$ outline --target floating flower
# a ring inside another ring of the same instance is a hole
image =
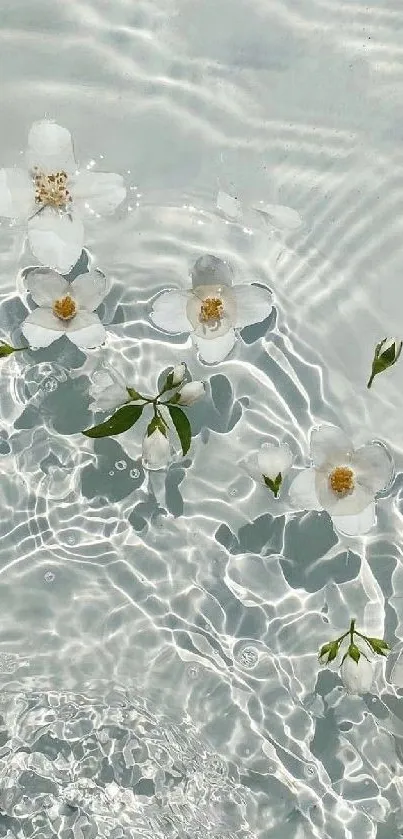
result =
[[[98,375],[96,381],[92,383],[89,390],[89,394],[93,401],[90,404],[90,409],[94,412],[106,411],[113,410],[129,401],[131,397],[125,383],[125,381],[118,371],[113,369],[103,371],[101,375]]]
[[[311,433],[311,456],[314,466],[299,473],[292,483],[290,489],[290,497],[294,506],[304,509],[324,509],[330,514],[336,529],[347,535],[358,535],[368,532],[375,520],[375,495],[386,487],[391,479],[393,471],[393,461],[383,444],[372,442],[355,449],[350,441],[341,429],[333,426],[320,426]]]
[[[257,463],[259,472],[262,476],[265,484],[273,493],[277,499],[283,480],[284,476],[291,466],[293,461],[293,456],[291,451],[287,444],[283,443],[278,445],[268,444],[263,444],[261,447],[257,457]]]
[[[100,346],[104,342],[106,334],[105,329],[95,311],[103,300],[108,290],[106,278],[101,272],[94,271],[80,275],[70,284],[59,274],[49,269],[39,268],[33,270],[28,274],[27,281],[28,290],[38,307],[31,312],[23,323],[21,329],[29,344],[35,348],[48,346],[63,335],[76,345],[83,348],[92,348]]]
[[[373,665],[367,654],[363,651],[362,646],[369,648],[369,653],[385,656],[389,650],[389,645],[382,639],[367,636],[355,629],[356,619],[352,619],[348,630],[338,638],[323,645],[319,653],[319,661],[328,664],[335,660],[339,654],[343,643],[349,636],[349,644],[341,663],[340,673],[343,684],[347,692],[353,694],[362,694],[368,692],[371,688],[373,680]],[[355,641],[355,636],[358,636],[358,642]]]
[[[89,171],[77,171],[71,136],[68,130],[51,121],[43,120],[33,124],[29,132],[26,159],[27,169],[14,168],[0,169],[0,216],[27,221],[30,247],[35,256],[43,263],[67,274],[80,257],[84,241],[84,228],[82,218],[85,210],[89,209],[101,215],[113,212],[125,197],[126,193],[122,177],[118,175]]]
[[[187,291],[175,290],[166,291],[159,295],[154,302],[150,318],[157,327],[170,333],[190,333],[203,361],[210,363],[220,362],[231,352],[236,340],[235,329],[240,329],[263,320],[268,317],[272,308],[272,296],[268,289],[255,285],[232,285],[230,271],[222,272],[218,283],[216,267],[203,269],[203,260],[208,260],[208,265],[216,266],[211,257],[202,258],[195,267],[201,264],[201,270],[193,270],[193,277],[202,275],[210,280],[206,283],[195,285]],[[222,260],[215,260],[223,265]]]

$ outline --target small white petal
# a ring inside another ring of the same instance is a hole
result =
[[[230,195],[223,191],[219,191],[216,204],[218,209],[225,214],[228,218],[235,219],[240,219],[242,216],[242,209],[241,202],[235,197],[230,196]]]
[[[332,490],[330,483],[328,469],[316,469],[316,492],[318,500],[322,507],[333,516],[342,516],[357,515],[370,505],[373,500],[373,492],[367,489],[356,482],[351,493],[341,497]]]
[[[233,287],[233,292],[235,293],[237,306],[236,327],[240,328],[260,322],[269,316],[272,309],[272,294],[265,288],[253,285],[238,285]]]
[[[235,345],[236,339],[235,333],[233,329],[230,329],[226,334],[211,340],[204,339],[199,336],[194,335],[193,339],[200,354],[201,360],[209,364],[219,363],[227,357]]]
[[[296,229],[301,226],[302,220],[298,212],[291,208],[283,205],[277,205],[263,204],[264,203],[255,205],[251,208],[267,217],[270,224],[278,229]]]
[[[72,296],[77,302],[79,308],[83,307],[89,311],[95,311],[104,299],[109,289],[109,284],[105,276],[102,272],[95,270],[79,275],[71,284],[70,291]]]
[[[352,443],[342,430],[333,425],[323,425],[312,430],[310,443],[311,451],[311,457],[315,466],[319,467],[325,464],[336,466],[345,465],[349,459],[353,450]]]
[[[393,462],[391,456],[382,444],[374,443],[370,443],[361,447],[354,452],[351,459],[351,467],[355,473],[356,479],[361,485],[369,490],[374,494],[382,490],[390,483],[393,473]]]
[[[99,318],[95,313],[82,310],[81,309],[73,319],[67,322],[66,334],[70,341],[80,348],[89,349],[101,346],[104,342],[106,337],[106,332],[104,327]]]
[[[26,277],[25,284],[34,301],[39,306],[52,308],[54,301],[68,294],[70,287],[64,278],[58,273],[50,269],[38,267],[30,271]]]
[[[316,493],[315,477],[315,469],[311,468],[302,470],[293,480],[290,487],[289,492],[291,502],[295,508],[302,510],[316,510],[321,509],[321,505],[319,504]]]
[[[186,373],[186,364],[181,363],[175,366],[172,370],[172,381],[173,385],[179,385],[183,380]]]
[[[186,311],[188,300],[188,293],[177,291],[167,291],[159,295],[154,302],[150,317],[155,326],[172,334],[188,332],[193,329],[186,315]]]
[[[289,469],[293,461],[293,455],[287,444],[273,445],[275,444],[264,444],[260,449],[258,456],[258,467],[261,474],[271,479],[275,479],[279,473],[283,476]]]
[[[60,337],[64,332],[64,322],[58,319],[53,313],[51,309],[39,308],[31,312],[21,326],[22,332],[31,347],[36,348],[48,346]]]
[[[71,216],[67,214],[62,214],[46,207],[29,220],[28,231],[30,246],[33,253],[41,262],[65,274],[69,272],[81,255],[84,239],[84,229],[81,219],[77,216]]]
[[[26,155],[27,166],[31,171],[35,166],[45,173],[53,173],[64,169],[68,173],[73,173],[76,168],[76,164],[70,132],[65,128],[49,120],[43,120],[33,123],[28,136],[28,147]]]
[[[75,204],[88,208],[94,212],[104,215],[111,213],[122,203],[126,196],[126,190],[122,176],[118,174],[101,172],[81,171],[72,179],[70,186],[73,199]]]
[[[166,468],[170,459],[170,444],[166,437],[157,429],[149,436],[145,435],[143,442],[143,462],[145,467],[152,470],[157,470]]]
[[[368,533],[376,523],[375,505],[373,502],[357,515],[339,516],[332,515],[333,524],[336,530],[343,535],[348,536],[359,536]]]
[[[34,212],[35,202],[34,189],[32,179],[26,171],[18,168],[10,168],[8,169],[0,169],[0,216],[15,219],[27,219]]]
[[[341,666],[340,673],[343,684],[347,692],[351,694],[363,694],[369,692],[371,688],[373,680],[373,664],[361,655],[357,664],[350,656],[346,658]]]

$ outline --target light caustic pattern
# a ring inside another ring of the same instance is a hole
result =
[[[402,47],[403,12],[396,3],[332,3],[325,0],[137,0],[72,0],[68,3],[20,0],[2,13],[2,162],[14,164],[30,123],[47,115],[70,129],[84,165],[125,174],[129,201],[107,222],[89,218],[86,242],[92,262],[113,281],[101,315],[109,327],[106,347],[85,355],[62,339],[48,350],[8,359],[1,366],[0,667],[0,836],[215,837],[222,839],[398,839],[402,834],[401,651],[403,617],[401,543],[403,365],[379,376],[370,393],[365,388],[375,343],[387,335],[401,334],[403,170],[401,152]],[[357,445],[373,437],[386,441],[396,461],[396,479],[390,494],[378,501],[378,526],[363,540],[338,539],[326,513],[290,513],[286,484],[278,502],[241,467],[244,460],[265,439],[288,441],[299,467],[308,461],[308,430],[323,421],[342,425]],[[207,398],[192,409],[193,444],[188,456],[163,473],[146,474],[141,464],[141,431],[93,442],[79,434],[94,419],[88,409],[88,383],[111,364],[141,391],[151,392],[160,369],[185,361],[194,378],[208,381]],[[158,291],[187,286],[190,267],[205,253],[228,261],[237,279],[263,283],[273,290],[275,309],[269,320],[244,330],[229,359],[213,368],[198,361],[187,336],[168,337],[151,326],[148,313]],[[319,668],[316,649],[345,630],[352,616],[367,633],[387,639],[394,649],[386,665],[378,663],[372,692],[361,698],[345,696],[336,670]],[[17,345],[26,299],[15,294],[16,268],[33,265],[18,226],[3,221],[0,228],[1,328]],[[281,229],[252,207],[277,204],[294,209],[303,221],[299,229]]]

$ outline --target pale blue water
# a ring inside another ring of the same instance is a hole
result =
[[[402,675],[397,663],[402,643],[402,460],[403,365],[383,375],[369,394],[365,387],[376,340],[402,331],[402,142],[403,12],[400,3],[293,0],[16,0],[2,3],[0,22],[2,87],[1,165],[18,164],[31,122],[47,116],[70,128],[81,164],[124,174],[129,198],[111,219],[90,223],[85,240],[91,257],[113,282],[102,314],[110,329],[106,348],[85,354],[66,343],[1,362],[0,723],[0,837],[205,839],[397,839],[402,836]],[[396,479],[390,493],[378,501],[378,526],[361,540],[337,537],[326,513],[291,513],[286,491],[277,502],[245,473],[239,463],[267,437],[288,440],[299,466],[307,461],[309,429],[321,422],[341,424],[357,444],[373,438],[385,440],[395,459]],[[181,361],[208,383],[206,400],[190,410],[194,439],[190,455],[163,473],[143,472],[140,433],[93,443],[79,434],[90,422],[88,381],[103,365],[119,366],[141,388],[152,390],[161,371]],[[213,369],[201,364],[186,336],[170,337],[151,327],[151,301],[163,288],[184,285],[195,261],[205,253],[228,261],[237,277],[265,283],[273,290],[275,310],[263,323],[245,329],[231,356]],[[337,672],[318,667],[317,647],[342,631],[353,615],[364,629],[387,639],[394,649],[385,667],[378,665],[372,692],[359,699],[345,695]],[[18,271],[33,262],[18,229],[3,221],[0,229],[1,331],[17,344],[26,310]],[[260,201],[294,208],[303,222],[297,230],[278,230],[250,209]],[[238,199],[244,212],[235,220],[216,206],[219,191]]]

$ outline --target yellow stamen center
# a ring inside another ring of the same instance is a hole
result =
[[[65,171],[58,171],[53,174],[44,174],[35,168],[33,177],[35,189],[35,202],[44,206],[49,206],[55,208],[65,207],[72,199],[69,191],[67,188],[68,176]]]
[[[329,479],[331,488],[336,495],[344,496],[350,493],[354,487],[354,478],[353,471],[347,467],[337,467],[330,475]]]
[[[207,298],[203,300],[200,311],[200,320],[203,322],[216,321],[220,320],[223,315],[223,311],[224,309],[222,300],[219,298]]]
[[[55,300],[53,304],[53,312],[59,319],[64,320],[70,320],[76,316],[77,310],[77,306],[75,301],[68,294],[65,297]]]

